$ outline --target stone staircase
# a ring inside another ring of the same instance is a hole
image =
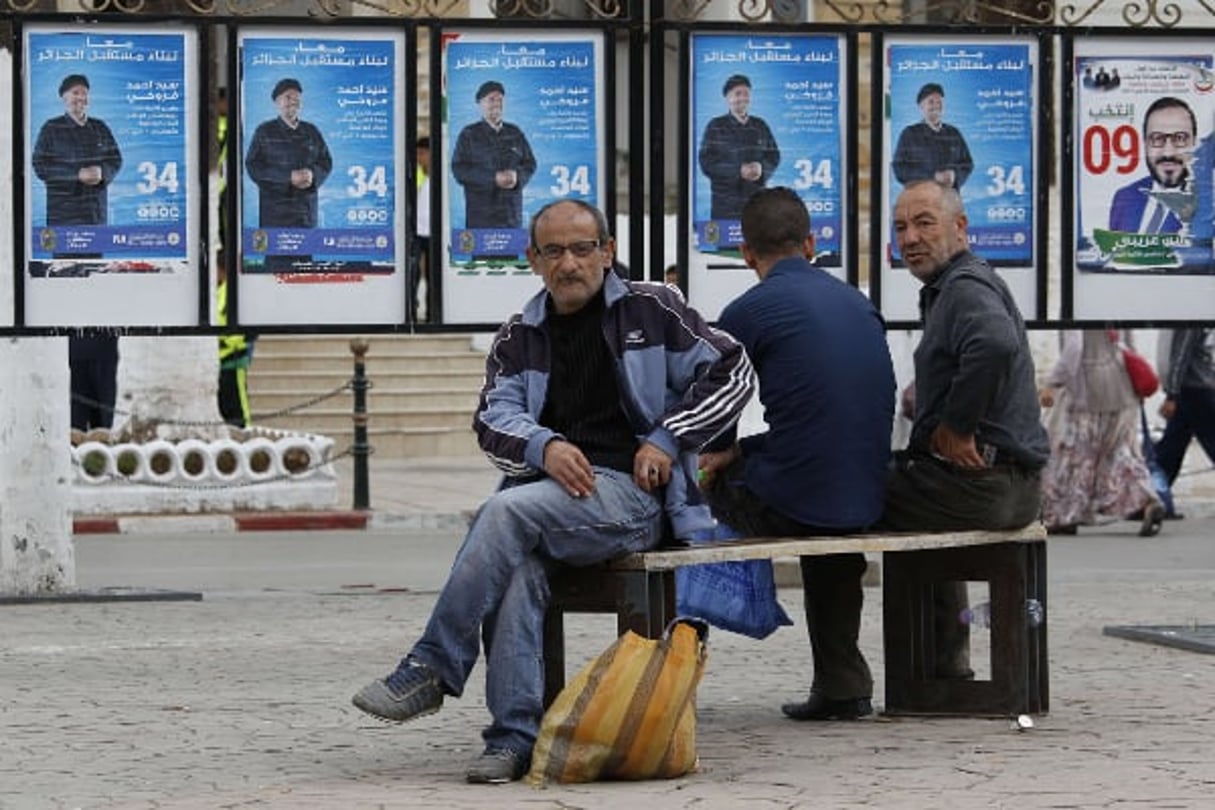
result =
[[[480,455],[470,423],[484,375],[485,352],[474,349],[470,335],[374,335],[367,337],[370,346],[364,364],[372,386],[368,393],[368,438],[376,453],[383,458],[399,458]],[[353,392],[349,390],[291,413],[281,413],[340,387],[353,378],[353,355],[350,349],[351,335],[265,335],[258,340],[248,380],[250,403],[256,425],[325,435],[335,439],[334,453],[344,452],[353,442]]]

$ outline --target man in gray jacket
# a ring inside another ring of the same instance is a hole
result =
[[[1040,471],[1049,455],[1049,439],[1041,423],[1032,358],[1022,317],[1006,284],[986,262],[968,250],[967,219],[960,196],[955,189],[929,180],[910,183],[895,201],[894,228],[899,252],[908,269],[923,285],[919,300],[924,333],[915,352],[915,411],[909,448],[897,457],[888,480],[883,526],[891,530],[930,531],[1019,528],[1038,518],[1040,506]],[[937,643],[937,678],[970,678],[969,635],[958,614],[967,605],[964,582],[938,590],[934,627]]]

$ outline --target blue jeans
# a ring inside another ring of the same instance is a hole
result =
[[[1167,421],[1163,435],[1155,448],[1158,463],[1166,475],[1170,486],[1174,483],[1180,471],[1190,441],[1196,437],[1210,460],[1215,464],[1215,390],[1191,387],[1183,387],[1178,393],[1176,400],[1176,410],[1172,418]]]
[[[585,566],[656,546],[661,538],[662,510],[660,499],[636,487],[630,474],[596,467],[596,490],[587,498],[574,498],[549,477],[503,488],[481,506],[458,553],[423,635],[407,656],[432,667],[449,695],[461,695],[484,640],[487,660],[486,702],[493,721],[482,734],[488,748],[508,748],[527,756],[532,750],[544,710],[543,626],[549,599],[548,570],[558,564]]]

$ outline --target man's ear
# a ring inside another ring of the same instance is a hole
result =
[[[532,271],[534,274],[541,275],[542,273],[539,263],[540,257],[536,250],[529,245],[526,249],[526,256]]]
[[[815,255],[815,239],[812,233],[809,233],[806,237],[803,243],[803,256],[809,261],[813,262]]]
[[[746,265],[752,269],[756,269],[757,263],[757,258],[754,252],[746,242],[741,242],[739,247],[742,257]]]
[[[616,248],[616,244],[613,237],[608,237],[600,251],[603,257],[604,265],[605,270],[613,271],[615,266]]]

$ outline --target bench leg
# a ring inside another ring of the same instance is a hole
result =
[[[551,705],[564,685],[565,673],[564,628],[564,611],[558,606],[555,610],[551,605],[545,616],[543,644],[545,688],[544,693],[544,704],[546,708]]]
[[[553,574],[550,580],[550,601],[544,624],[544,638],[545,706],[551,705],[565,683],[564,615],[568,612],[613,613],[617,615],[617,629],[620,634],[630,630],[646,638],[659,638],[674,616],[675,594],[674,571],[647,572],[643,571],[613,571],[600,568],[583,569],[564,569]]]
[[[617,592],[616,609],[618,621],[617,626],[619,635],[630,630],[646,638],[660,638],[670,621],[674,618],[675,584],[674,571],[645,572],[641,571],[624,571],[615,573],[617,580]]]
[[[1045,542],[1023,543],[1011,542],[987,546],[885,553],[883,563],[883,621],[886,679],[885,706],[887,714],[934,714],[994,716],[1048,712],[1049,704],[1046,618],[1036,628],[1027,625],[1025,604],[1028,599],[1037,599],[1046,609],[1046,561]],[[942,582],[988,581],[992,608],[991,681],[942,680],[934,677],[933,586]]]

